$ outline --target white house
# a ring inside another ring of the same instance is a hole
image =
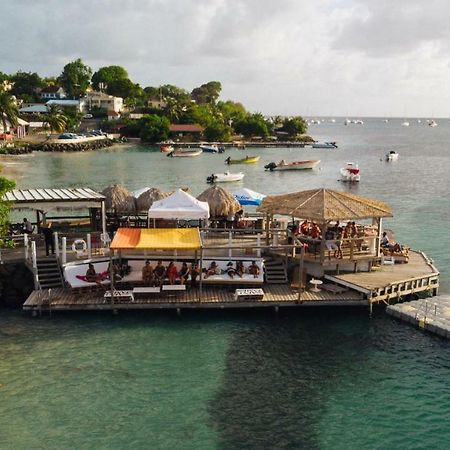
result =
[[[56,86],[49,86],[42,89],[39,94],[41,99],[49,100],[54,99],[63,99],[67,97],[66,93],[62,87]]]
[[[87,103],[88,108],[90,109],[94,107],[104,108],[107,111],[113,111],[119,113],[123,111],[123,98],[119,97],[112,96],[102,92],[92,91],[86,93],[85,99]]]
[[[75,107],[81,112],[85,112],[87,107],[86,98],[82,98],[78,100],[73,100],[59,99],[49,100],[46,104],[47,106],[56,105],[63,107]]]

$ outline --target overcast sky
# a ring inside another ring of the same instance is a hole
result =
[[[132,80],[145,87],[171,83],[189,90],[208,81],[217,80],[222,83],[222,100],[241,101],[249,110],[270,114],[332,115],[355,116],[450,116],[449,64],[450,60],[450,2],[445,0],[93,0],[1,0],[0,70],[9,74],[18,70],[35,71],[45,76],[59,75],[65,64],[79,57],[95,70],[104,65],[122,65],[127,69]]]

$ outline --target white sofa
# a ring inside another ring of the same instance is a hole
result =
[[[203,278],[203,284],[249,284],[247,285],[263,284],[264,280],[264,260],[261,258],[250,258],[234,257],[230,259],[214,259],[212,258],[204,259],[202,265],[202,269],[208,269],[214,260],[221,272],[220,274],[212,275],[207,278]],[[230,261],[233,263],[233,267],[236,267],[236,261],[242,261],[245,271],[242,278],[236,275],[232,278],[226,273],[227,265]],[[260,269],[259,275],[256,277],[253,275],[248,273],[248,268],[251,264],[254,260]]]
[[[73,288],[80,288],[85,287],[96,286],[97,284],[93,282],[87,282],[76,277],[79,276],[85,276],[89,266],[89,263],[82,263],[80,264],[67,264],[64,268],[63,272],[65,281]],[[109,261],[103,261],[101,262],[93,262],[94,267],[97,274],[99,274],[108,270]],[[111,284],[109,279],[106,279],[101,282],[101,284],[107,285]]]

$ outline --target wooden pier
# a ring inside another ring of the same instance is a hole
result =
[[[40,312],[47,311],[115,310],[171,309],[207,309],[281,307],[294,306],[367,306],[367,302],[360,293],[350,290],[338,294],[322,290],[318,292],[312,292],[308,290],[302,292],[299,301],[298,292],[287,285],[263,285],[264,299],[252,301],[236,301],[234,296],[235,290],[231,288],[203,287],[201,295],[199,288],[189,288],[184,292],[179,292],[141,298],[121,300],[117,299],[113,302],[104,299],[103,292],[98,290],[84,293],[71,289],[58,289],[33,291],[23,306],[23,310]]]

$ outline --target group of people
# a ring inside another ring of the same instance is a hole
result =
[[[226,264],[225,272],[230,278],[234,278],[236,276],[242,278],[245,272],[245,268],[242,261],[236,261],[235,265],[231,261]],[[212,261],[210,265],[205,271],[204,278],[206,279],[213,275],[220,275],[222,272],[220,268],[215,261]],[[257,278],[260,272],[260,268],[256,263],[256,261],[252,261],[252,262],[247,269],[247,272]]]
[[[172,260],[166,268],[160,259],[154,268],[150,261],[146,260],[144,267],[142,269],[142,279],[145,284],[149,286],[161,286],[166,278],[167,278],[170,284],[174,285],[179,278],[181,284],[186,284],[190,277],[192,287],[195,286],[200,273],[197,263],[192,263],[190,267],[188,267],[187,263],[183,262],[180,270],[179,271]]]

